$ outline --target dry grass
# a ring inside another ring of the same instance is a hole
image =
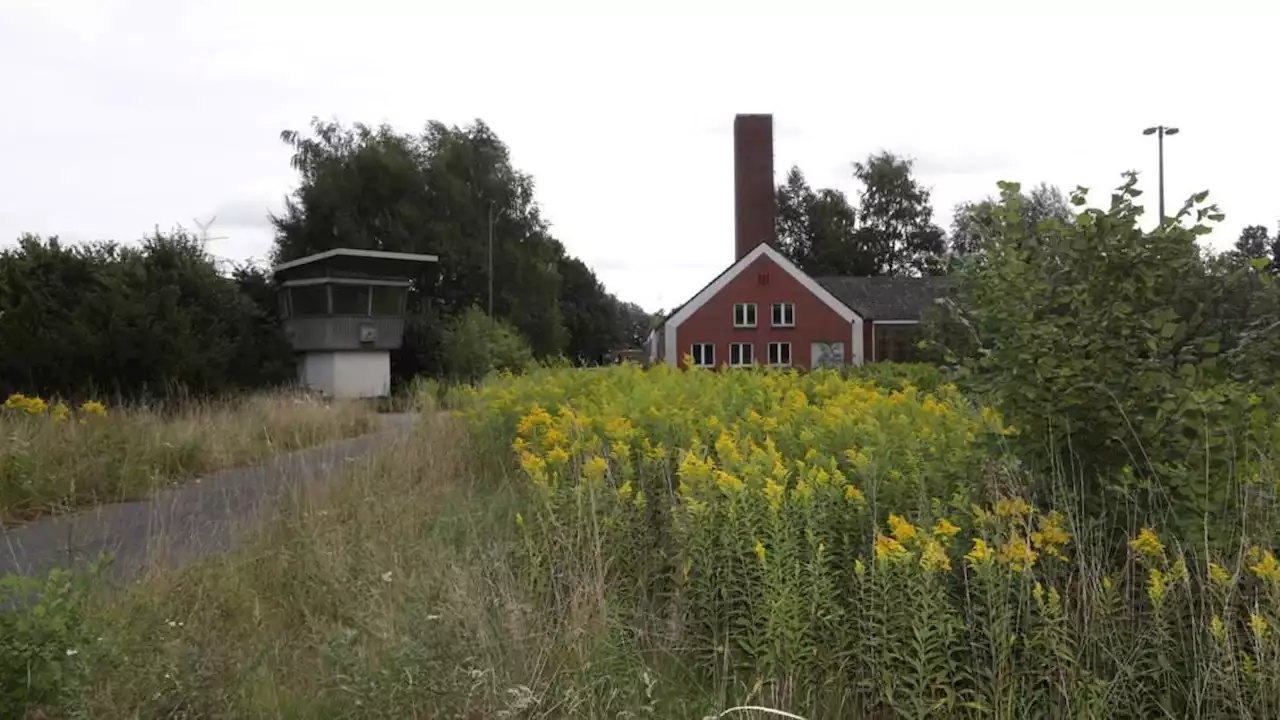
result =
[[[30,416],[19,411],[0,410],[0,522],[20,520],[94,504],[143,497],[161,485],[252,462],[272,455],[361,434],[373,430],[377,419],[371,407],[362,403],[327,404],[298,394],[282,393],[218,402],[192,402],[170,413],[151,407],[112,408],[106,417],[85,417],[85,422],[59,421],[49,415]]]

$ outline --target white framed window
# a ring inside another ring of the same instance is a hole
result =
[[[740,342],[730,343],[730,366],[737,367],[754,365],[754,347],[752,343]]]
[[[691,347],[691,353],[693,360],[693,365],[699,367],[715,367],[715,348],[714,344],[708,343],[694,343]]]
[[[791,342],[770,342],[768,345],[768,364],[775,366],[790,366],[792,362]]]
[[[773,327],[795,327],[795,307],[794,303],[773,303],[771,311],[772,316],[771,321]]]
[[[757,327],[757,307],[755,303],[734,303],[734,327]]]

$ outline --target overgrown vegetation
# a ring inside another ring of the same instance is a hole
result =
[[[328,404],[302,394],[282,393],[221,401],[192,401],[176,409],[138,405],[109,408],[90,400],[73,409],[66,404],[13,394],[0,409],[0,522],[19,520],[93,504],[141,497],[163,485],[305,447],[366,433],[374,428],[377,419],[371,407],[361,403]]]

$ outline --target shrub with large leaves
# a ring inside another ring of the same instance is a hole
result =
[[[949,302],[953,321],[965,329],[970,350],[960,369],[970,387],[994,402],[1020,431],[1025,454],[1064,477],[1084,479],[1099,501],[1107,488],[1144,489],[1150,502],[1169,503],[1186,519],[1221,508],[1235,496],[1232,482],[1249,462],[1251,442],[1270,429],[1273,417],[1252,412],[1266,401],[1267,378],[1258,376],[1257,354],[1274,330],[1259,313],[1274,312],[1274,288],[1250,266],[1227,267],[1215,263],[1197,242],[1223,214],[1200,192],[1154,231],[1141,229],[1136,174],[1128,173],[1106,209],[1082,209],[1071,224],[1049,219],[1030,226],[1022,222],[1020,187],[1012,183],[1001,183],[1002,198],[980,252],[963,264],[959,294]],[[1086,190],[1079,188],[1072,195],[1073,206],[1084,206]]]

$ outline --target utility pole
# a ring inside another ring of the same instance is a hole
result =
[[[490,200],[488,210],[488,316],[493,317],[494,291],[493,237],[494,225],[494,201]]]
[[[1156,134],[1158,139],[1158,176],[1159,218],[1160,226],[1163,227],[1165,220],[1164,183],[1163,138],[1167,135],[1174,135],[1180,132],[1178,128],[1160,125],[1144,129],[1143,134],[1148,135]]]

